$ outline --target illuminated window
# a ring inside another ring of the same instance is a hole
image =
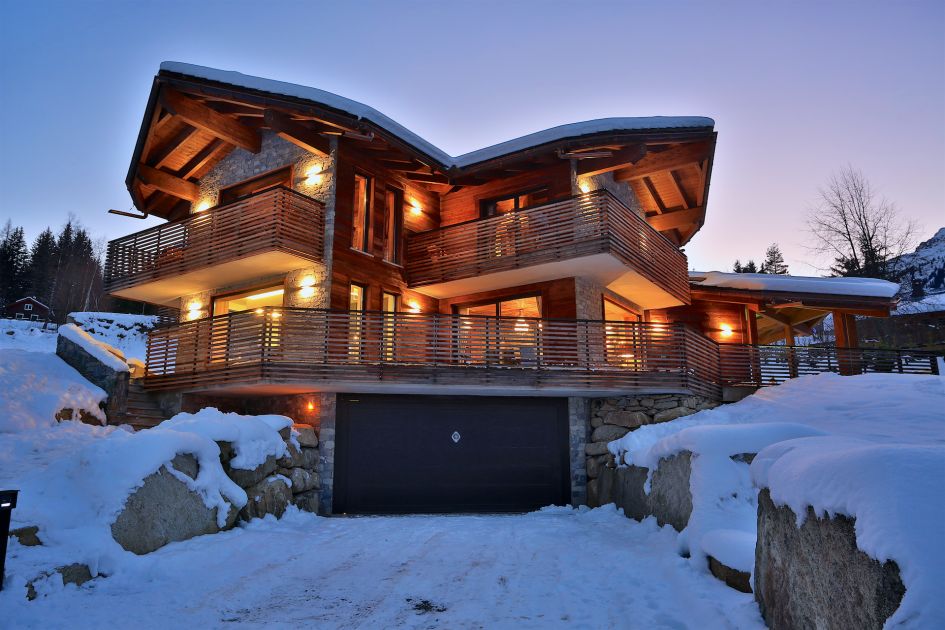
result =
[[[641,355],[640,351],[641,341],[640,337],[641,331],[634,324],[643,320],[639,314],[607,298],[603,298],[604,334],[604,342],[606,355],[608,363],[630,368],[640,366]]]
[[[508,213],[513,211],[548,202],[550,200],[548,188],[540,188],[525,192],[518,192],[510,195],[484,200],[480,204],[480,216],[484,218]]]
[[[389,262],[400,263],[400,242],[403,219],[402,204],[402,195],[397,191],[387,191],[385,199],[385,230],[384,259]]]
[[[385,315],[382,332],[383,336],[383,351],[385,360],[393,360],[395,356],[396,319],[394,315],[398,312],[399,296],[385,291],[382,295],[382,309]]]
[[[526,366],[537,365],[540,350],[538,346],[541,324],[535,319],[541,317],[541,296],[524,296],[480,304],[456,307],[455,312],[469,318],[460,320],[458,351],[462,362],[477,364],[494,364]]]
[[[371,183],[370,178],[360,175],[355,175],[355,186],[352,217],[352,238],[351,247],[358,250],[367,252],[369,248],[370,204]]]
[[[349,291],[349,335],[349,357],[354,360],[360,359],[362,354],[362,343],[363,335],[362,330],[364,322],[365,298],[366,290],[364,286],[356,284],[351,284]]]
[[[216,298],[213,302],[213,315],[220,315],[258,309],[265,307],[282,306],[283,302],[284,289],[282,285],[277,285]]]
[[[643,320],[640,315],[626,308],[607,298],[603,298],[603,308],[604,320],[609,321],[638,322]]]

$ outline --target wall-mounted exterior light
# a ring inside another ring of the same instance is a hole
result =
[[[733,336],[733,329],[731,325],[727,324],[720,324],[721,335],[727,338]]]
[[[324,180],[324,176],[321,165],[316,164],[305,171],[305,177],[304,184],[312,186],[321,184]]]

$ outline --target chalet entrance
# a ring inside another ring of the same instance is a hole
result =
[[[462,396],[392,396],[347,394],[338,396],[333,513],[370,514],[474,512],[523,512],[554,504],[570,503],[567,400],[558,398],[505,398]]]

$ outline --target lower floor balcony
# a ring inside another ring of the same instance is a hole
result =
[[[757,387],[776,384],[793,377],[824,372],[847,374],[882,372],[910,374],[938,374],[935,356],[927,352],[853,348],[729,345],[714,342],[683,324],[499,317],[266,307],[156,328],[149,336],[144,384],[148,389],[239,395],[276,395],[320,391],[366,393],[418,393],[539,396],[608,396],[638,393],[690,393],[719,401],[724,387]]]

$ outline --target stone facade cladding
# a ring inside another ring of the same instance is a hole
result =
[[[569,454],[571,489],[571,501],[574,506],[587,504],[587,479],[585,450],[590,431],[590,400],[586,398],[570,397],[568,401],[569,436]]]

